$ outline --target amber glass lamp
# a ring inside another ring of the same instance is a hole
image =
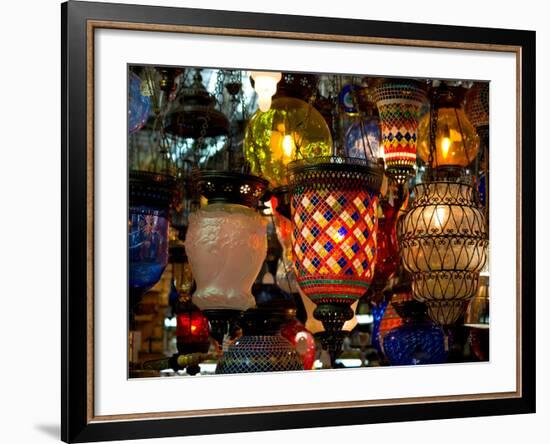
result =
[[[476,292],[480,274],[487,260],[488,232],[487,222],[473,183],[473,178],[465,168],[474,162],[478,154],[479,138],[461,107],[465,92],[465,88],[448,86],[444,83],[431,90],[431,109],[420,125],[419,155],[428,166],[423,182],[413,188],[414,199],[407,213],[399,222],[399,236],[403,266],[412,274],[412,288],[415,299],[425,303],[431,319],[442,325],[453,325],[464,312],[467,304]]]
[[[418,154],[424,162],[433,168],[444,167],[468,167],[477,156],[480,142],[476,130],[466,115],[462,106],[466,90],[461,87],[453,87],[443,84],[432,91],[432,110],[423,117],[419,124],[418,131]],[[430,131],[431,127],[435,128],[434,137],[435,149],[432,154],[431,148]]]
[[[474,198],[475,191],[471,184],[449,180],[439,180],[416,185],[413,189],[415,197],[409,211],[399,222],[401,254],[405,268],[411,273],[414,297],[418,300],[426,303],[431,318],[440,324],[445,325],[453,324],[463,313],[467,303],[474,295],[477,289],[479,274],[485,265],[488,240],[488,229],[483,211]]]
[[[330,155],[332,150],[332,137],[328,126],[322,115],[310,104],[300,99],[292,97],[278,97],[273,100],[269,109],[265,112],[260,109],[252,117],[246,129],[244,143],[244,152],[245,158],[250,164],[252,173],[268,180],[273,188],[286,184],[286,167],[290,161]]]

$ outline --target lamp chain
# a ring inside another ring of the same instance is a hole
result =
[[[437,101],[437,94],[436,89],[433,89],[431,94],[430,113],[430,136],[429,140],[430,144],[429,151],[428,166],[430,174],[430,179],[433,179],[433,170],[432,166],[434,161],[434,154],[436,157],[436,136],[438,116],[438,110],[436,105]]]

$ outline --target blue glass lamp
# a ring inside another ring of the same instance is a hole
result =
[[[391,330],[384,338],[383,342],[385,354],[391,365],[409,365],[438,364],[446,362],[448,355],[445,335],[443,329],[428,319],[426,305],[418,301],[412,300],[394,304],[394,307],[403,320],[403,324]]]

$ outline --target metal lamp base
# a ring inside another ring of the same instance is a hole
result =
[[[218,343],[221,347],[223,344],[223,340],[225,336],[229,331],[232,324],[239,320],[242,316],[243,312],[239,310],[225,309],[209,309],[203,310],[203,314],[207,317],[210,325],[210,334]]]

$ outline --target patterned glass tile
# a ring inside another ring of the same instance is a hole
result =
[[[374,257],[376,250],[376,238],[375,231],[377,223],[376,214],[377,198],[366,191],[334,192],[324,190],[309,193],[308,201],[304,201],[303,196],[292,200],[294,211],[304,223],[300,229],[295,231],[294,244],[303,247],[294,251],[298,280],[303,291],[313,300],[318,301],[333,297],[351,303],[366,291],[374,273]],[[303,257],[298,257],[298,252],[303,252]],[[311,208],[301,203],[310,203]]]

